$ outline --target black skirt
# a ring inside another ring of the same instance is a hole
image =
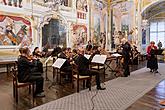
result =
[[[157,58],[155,57],[150,57],[152,58],[148,58],[147,64],[147,68],[153,69],[157,70],[158,69],[158,65]]]

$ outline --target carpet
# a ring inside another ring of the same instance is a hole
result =
[[[153,75],[155,74],[149,72],[149,69],[145,68],[143,68],[133,72],[131,72],[131,76],[127,77],[121,77],[105,82],[105,84],[106,90],[100,91],[99,90],[97,94],[93,99],[93,103],[92,103],[91,99],[96,93],[97,92],[96,87],[92,87],[92,91],[86,90],[84,90],[79,93],[75,93],[71,95],[61,98],[31,109],[32,110],[92,110],[94,102],[94,110],[124,110],[130,106],[132,104],[146,93],[156,86],[159,82],[165,78],[165,74],[164,70],[165,64],[159,64],[159,68],[158,70],[161,74],[162,75],[157,74]]]

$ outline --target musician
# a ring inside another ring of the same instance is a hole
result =
[[[68,74],[69,76],[66,75],[66,79],[64,80],[70,80],[71,82],[70,78],[71,79],[72,72],[72,68],[70,62],[70,57],[68,57],[68,52],[67,48],[62,48],[62,52],[60,54],[59,52],[58,58],[62,58],[67,60],[65,62],[60,69],[62,71]]]
[[[45,96],[44,93],[43,87],[44,79],[40,74],[39,70],[37,73],[37,71],[33,71],[33,67],[34,69],[36,65],[31,61],[33,60],[29,60],[29,57],[28,59],[30,52],[30,51],[27,47],[25,48],[20,48],[20,50],[19,50],[21,55],[19,56],[18,61],[18,81],[21,83],[31,82],[36,84],[36,88],[34,96],[35,95],[37,97],[43,97]]]
[[[86,48],[87,51],[91,51],[92,47],[91,40],[89,40],[87,45]]]
[[[58,54],[62,52],[62,51],[61,47],[55,47],[52,52],[51,55],[52,56],[58,56]]]
[[[155,46],[155,42],[153,41],[151,41],[149,46],[147,48],[147,61],[148,59],[147,64],[147,68],[150,68],[150,72],[153,72],[158,73],[157,68],[158,70],[158,65],[157,58],[155,52],[156,49],[157,51],[157,47]]]
[[[73,61],[77,60],[78,56],[79,56],[76,49],[73,49],[72,52],[72,59]]]
[[[39,58],[41,58],[43,56],[41,52],[39,51],[39,47],[35,47],[32,53],[34,57]]]
[[[134,44],[132,51],[133,60],[133,64],[138,65],[138,56],[140,53],[138,51],[136,46]]]
[[[78,66],[78,70],[80,75],[86,76],[90,75],[91,76],[96,76],[96,81],[97,89],[100,90],[105,90],[105,88],[102,88],[100,84],[100,76],[98,71],[92,70],[89,69],[89,63],[90,63],[88,59],[84,56],[84,50],[81,48],[79,48],[79,54],[78,52],[79,55],[77,59],[76,58],[75,62]],[[87,87],[89,87],[89,81],[87,81]]]
[[[130,74],[129,66],[130,60],[131,44],[130,46],[129,42],[125,39],[122,40],[123,45],[122,43],[122,49],[123,47],[122,53],[124,60],[123,64],[124,70],[124,77],[128,77]]]

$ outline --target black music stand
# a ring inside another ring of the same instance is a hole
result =
[[[48,75],[48,63],[51,58],[51,56],[49,56],[45,62],[45,67],[46,65],[45,72],[45,81],[51,81],[48,77],[47,73]]]
[[[155,55],[155,56],[157,60],[157,55],[162,55],[163,50],[157,49],[155,50],[151,50],[151,56],[154,55]],[[157,71],[158,72],[154,72],[154,75],[158,73],[159,74],[161,75],[161,73]]]
[[[53,58],[53,62],[54,62],[52,66],[53,68],[53,79],[52,84],[48,87],[50,90],[51,87],[56,85],[57,83],[55,80],[55,72],[57,75],[59,71],[60,73],[60,69],[66,60],[67,59],[59,58],[55,60],[55,58]],[[57,77],[58,79],[58,76]]]

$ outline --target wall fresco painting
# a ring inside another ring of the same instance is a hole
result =
[[[75,25],[77,24],[73,25],[73,37],[72,35],[73,47],[75,48],[83,45],[87,43],[87,29],[86,25]]]
[[[93,43],[96,45],[98,45],[100,37],[100,16],[97,14],[95,14],[94,17],[94,30]]]
[[[0,46],[28,46],[30,45],[32,40],[31,35],[31,24],[28,20],[24,20],[26,19],[20,17],[8,16],[0,15]]]
[[[77,10],[79,10],[87,12],[88,11],[87,4],[87,0],[77,0],[76,2],[76,6]]]

